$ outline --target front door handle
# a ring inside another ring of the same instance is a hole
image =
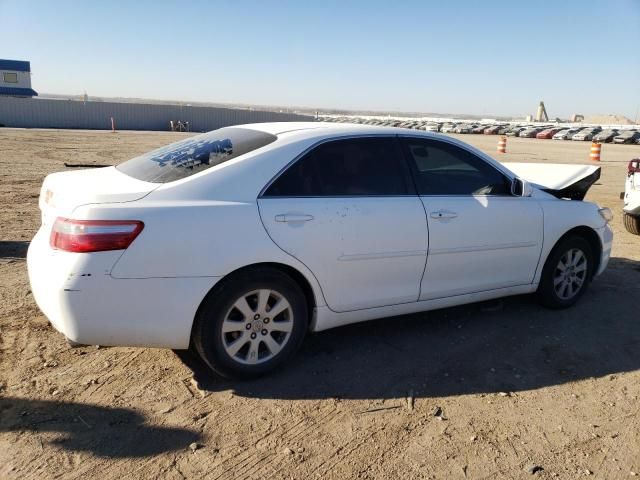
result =
[[[457,213],[445,210],[440,210],[442,211],[438,211],[432,212],[430,213],[430,217],[436,219],[450,219],[455,218],[457,217]]]
[[[279,214],[275,216],[275,222],[304,222],[309,221],[314,219],[313,215],[303,214]]]

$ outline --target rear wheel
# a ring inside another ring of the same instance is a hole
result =
[[[248,378],[262,375],[278,367],[297,351],[307,330],[308,320],[306,300],[301,288],[290,277],[275,269],[260,268],[234,275],[212,291],[204,301],[196,317],[192,338],[195,349],[204,362],[216,373],[229,378]]]
[[[591,278],[594,266],[593,253],[591,246],[584,238],[577,236],[570,236],[563,240],[553,249],[544,266],[537,294],[541,303],[550,308],[566,308],[573,305],[585,291]]]
[[[627,213],[623,213],[623,222],[626,229],[629,232],[636,235],[640,235],[640,216],[632,216]]]

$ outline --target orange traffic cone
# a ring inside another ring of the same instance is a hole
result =
[[[506,153],[506,149],[507,139],[505,136],[503,136],[499,138],[497,148],[497,152],[502,154]]]
[[[593,161],[600,161],[601,151],[601,144],[596,142],[593,142],[591,146],[590,155],[590,159]]]

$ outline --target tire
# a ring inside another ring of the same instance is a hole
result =
[[[192,334],[192,346],[205,363],[217,374],[226,378],[243,379],[261,376],[277,368],[289,359],[299,349],[308,328],[308,311],[305,296],[299,285],[287,275],[273,268],[256,268],[234,274],[215,287],[206,297],[197,313]],[[275,308],[286,308],[273,318],[267,315]]]
[[[582,237],[576,235],[572,235],[560,241],[551,252],[545,263],[537,293],[539,302],[546,307],[554,309],[561,309],[571,307],[584,294],[593,276],[593,271],[595,264],[593,250],[588,241]],[[560,267],[561,261],[566,270],[567,263],[571,268],[565,274]]]
[[[640,217],[631,215],[627,213],[623,213],[623,222],[626,229],[629,232],[636,235],[640,235]]]

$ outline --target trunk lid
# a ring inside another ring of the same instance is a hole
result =
[[[517,163],[506,162],[502,164],[521,178],[531,183],[542,190],[551,194],[559,198],[565,198],[575,200],[583,200],[590,187],[600,178],[601,170],[599,166],[567,164]]]
[[[71,216],[74,209],[81,205],[89,204],[133,202],[142,198],[161,185],[138,180],[119,171],[114,167],[105,167],[85,170],[58,172],[48,175],[43,182],[39,199],[39,206],[41,210],[43,224],[49,223],[57,216]]]

